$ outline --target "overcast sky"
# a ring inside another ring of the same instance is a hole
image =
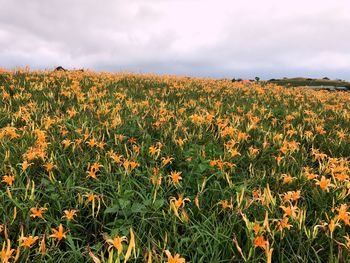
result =
[[[257,76],[265,78],[301,76],[338,78],[350,80],[350,0],[180,0],[30,0],[0,0],[0,67],[12,68],[27,65],[34,69],[49,69],[59,65],[68,68],[86,68],[98,71],[125,71],[200,76],[236,78],[253,78]]]

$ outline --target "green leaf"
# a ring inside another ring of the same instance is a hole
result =
[[[207,169],[207,165],[202,163],[198,165],[199,171],[202,172],[206,171]]]
[[[134,203],[131,208],[131,212],[134,213],[145,213],[146,211],[147,210],[145,205],[138,203]]]
[[[122,209],[125,209],[126,208],[130,205],[131,201],[126,199],[121,198],[121,199],[118,200],[120,205],[121,210]]]
[[[104,214],[110,214],[117,213],[119,209],[119,204],[116,204],[111,207],[107,207],[104,212]]]
[[[67,241],[69,246],[73,251],[77,251],[77,249],[75,245],[71,235],[67,235]]]
[[[157,199],[154,203],[154,208],[157,209],[163,208],[161,207],[164,205],[165,201],[164,199]]]

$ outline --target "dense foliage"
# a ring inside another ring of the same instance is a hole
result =
[[[0,210],[0,237],[2,262],[192,262],[350,262],[349,161],[350,151],[350,94],[281,87],[271,84],[247,83],[184,77],[83,72],[32,72],[21,70],[10,72],[3,69],[0,73]]]

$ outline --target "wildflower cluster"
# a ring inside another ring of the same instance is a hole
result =
[[[345,92],[314,91],[297,88],[283,88],[273,84],[232,82],[225,80],[120,73],[11,71],[2,70],[0,74],[0,210],[0,254],[1,262],[36,262],[41,261],[68,262],[184,262],[350,262],[350,94]]]

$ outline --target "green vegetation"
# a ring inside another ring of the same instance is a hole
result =
[[[350,180],[350,94],[345,92],[330,92],[305,89],[287,89],[274,84],[246,83],[206,79],[148,75],[95,73],[90,72],[13,72],[1,71],[0,76],[0,243],[0,262],[155,262],[160,263],[207,262],[350,262]]]
[[[341,80],[331,80],[326,78],[322,79],[302,78],[284,78],[282,79],[272,79],[267,81],[270,83],[274,83],[279,85],[296,87],[299,86],[327,86],[342,87],[346,87],[350,90],[350,82],[348,82]]]

